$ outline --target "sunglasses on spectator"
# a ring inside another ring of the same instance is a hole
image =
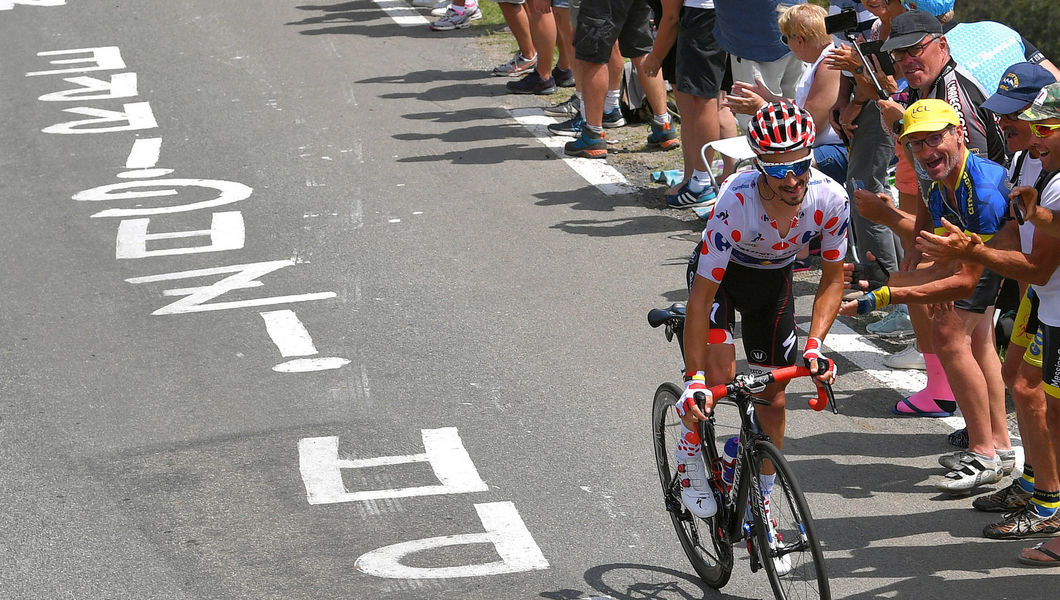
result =
[[[1054,125],[1031,123],[1029,125],[1034,135],[1039,138],[1043,138],[1051,136],[1055,130],[1060,129],[1060,124]]]
[[[938,147],[943,141],[946,134],[954,129],[950,126],[940,132],[933,134],[922,140],[911,140],[904,143],[911,153],[918,153],[926,146],[933,148]]]
[[[812,160],[812,155],[805,158],[790,162],[776,163],[763,162],[756,158],[753,162],[762,173],[776,179],[784,179],[790,173],[796,177],[800,177],[809,170]]]
[[[890,52],[893,61],[898,62],[904,60],[907,55],[915,58],[920,56],[928,46],[941,36],[933,36],[928,41],[905,48],[895,49]]]

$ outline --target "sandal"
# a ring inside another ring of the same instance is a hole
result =
[[[1060,566],[1060,555],[1044,547],[1045,542],[1042,542],[1029,549],[1035,550],[1051,558],[1048,560],[1043,560],[1028,558],[1020,554],[1017,558],[1021,563],[1033,566],[1044,567]]]
[[[945,400],[929,399],[925,401],[920,401],[923,406],[918,406],[913,399],[914,397],[905,398],[892,407],[892,412],[897,415],[905,416],[926,417],[946,417],[953,416],[956,410],[956,402],[952,400]]]

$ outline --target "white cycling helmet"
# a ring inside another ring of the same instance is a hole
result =
[[[757,155],[782,153],[805,148],[812,148],[815,138],[816,127],[810,114],[805,110],[789,102],[777,102],[768,104],[757,111],[751,118],[746,135],[750,147]]]

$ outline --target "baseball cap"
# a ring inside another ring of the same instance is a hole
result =
[[[928,12],[937,17],[954,9],[954,0],[901,0],[901,4],[908,10],[920,10]]]
[[[881,48],[884,52],[912,46],[929,34],[942,35],[942,26],[936,17],[922,10],[913,10],[898,15],[892,21],[890,35]]]
[[[900,139],[912,133],[940,131],[950,126],[960,126],[959,116],[950,104],[940,99],[924,99],[913,103],[905,112],[903,116],[903,128]]]
[[[1056,81],[1054,75],[1038,64],[1027,62],[1021,62],[1010,66],[1005,72],[1000,81],[996,92],[982,104],[982,108],[1001,115],[1008,114],[1021,110],[1034,101],[1042,88]]]
[[[1031,107],[1019,115],[1019,119],[1027,121],[1035,121],[1053,118],[1060,118],[1060,83],[1052,83],[1041,89],[1039,93],[1033,102]]]

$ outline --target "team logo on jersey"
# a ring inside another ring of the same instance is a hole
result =
[[[755,363],[762,364],[765,362],[767,357],[765,352],[759,349],[755,349],[751,351],[750,356],[751,360]]]

